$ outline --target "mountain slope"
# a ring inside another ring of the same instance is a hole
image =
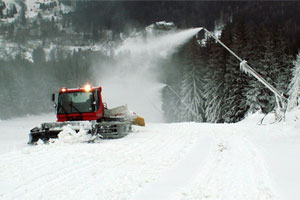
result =
[[[121,139],[115,140],[106,140],[93,144],[80,143],[71,144],[60,141],[47,145],[26,146],[26,134],[34,121],[51,121],[54,119],[49,115],[40,116],[38,120],[34,117],[21,118],[16,120],[0,122],[0,134],[1,140],[8,145],[14,143],[6,136],[11,133],[11,137],[22,138],[15,146],[4,150],[1,144],[0,165],[0,198],[7,199],[51,199],[55,198],[72,199],[76,198],[97,199],[219,199],[299,199],[300,194],[298,190],[300,145],[298,111],[288,114],[286,123],[271,124],[266,121],[271,120],[272,116],[268,116],[263,126],[255,125],[263,115],[256,114],[239,123],[233,124],[209,124],[189,123],[167,124],[149,124],[145,127],[135,127],[133,133]]]

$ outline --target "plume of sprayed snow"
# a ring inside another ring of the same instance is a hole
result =
[[[103,100],[107,103],[109,108],[121,105],[127,104],[129,109],[135,112],[146,119],[146,122],[163,122],[163,117],[161,109],[162,100],[161,99],[160,92],[164,85],[158,81],[159,74],[162,73],[161,67],[161,61],[168,58],[171,55],[181,46],[201,30],[201,28],[195,28],[186,30],[174,32],[159,36],[153,36],[145,38],[140,37],[132,38],[125,40],[123,44],[115,50],[116,62],[112,63],[97,63],[100,65],[104,65],[100,71],[99,66],[95,67],[95,73],[97,84],[103,86]]]
[[[166,34],[158,37],[153,36],[145,39],[141,38],[130,38],[127,40],[125,42],[121,47],[116,50],[116,54],[119,54],[121,52],[129,52],[134,55],[137,55],[146,52],[148,52],[156,56],[168,56],[175,52],[178,47],[186,42],[193,36],[199,32],[202,28],[193,28],[195,29],[190,29],[178,32]]]

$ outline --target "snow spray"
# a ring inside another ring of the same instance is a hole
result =
[[[104,69],[99,72],[95,72],[95,74],[98,78],[98,85],[101,85],[103,89],[103,100],[107,103],[109,108],[127,104],[129,109],[135,112],[139,115],[145,118],[146,122],[163,122],[163,115],[161,109],[162,102],[161,97],[161,90],[165,85],[158,82],[158,74],[162,72],[159,68],[160,60],[168,58],[171,55],[182,45],[201,30],[201,28],[195,28],[186,30],[178,31],[158,36],[143,37],[139,36],[125,40],[123,44],[115,50],[115,56],[117,61],[112,64],[110,63]],[[123,54],[127,55],[119,58],[117,56]]]

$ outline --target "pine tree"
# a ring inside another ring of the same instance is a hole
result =
[[[3,13],[3,9],[7,8],[6,7],[6,4],[4,2],[0,1],[0,18],[3,18],[4,17]]]
[[[32,58],[34,62],[35,63],[39,65],[40,65],[46,62],[45,54],[44,50],[42,46],[41,46],[37,47],[37,48],[33,50],[32,57]]]
[[[291,81],[289,85],[289,89],[288,93],[289,97],[288,106],[288,110],[290,110],[294,108],[295,107],[300,105],[300,52],[299,52],[295,61],[293,62],[294,66],[293,70],[292,71],[292,77]]]
[[[267,36],[267,31],[264,25],[262,24],[261,24],[258,30],[253,36],[251,40],[252,46],[251,55],[250,53],[248,62],[254,70],[258,72],[262,77],[266,77],[268,73],[264,70],[262,62],[260,62],[264,59],[265,45],[264,47],[265,40]],[[249,106],[249,113],[253,113],[260,109],[261,108],[260,106],[259,97],[264,89],[265,89],[263,85],[256,78],[252,77],[250,77],[249,84],[249,86],[246,93],[246,97],[247,101],[246,102],[247,106]]]
[[[248,87],[249,77],[240,71],[239,65],[239,61],[234,57],[231,54],[226,61],[226,70],[224,88],[225,86],[224,93],[225,93],[224,98],[224,112],[223,116],[225,122],[235,122],[239,121],[243,119],[248,110],[248,106],[246,104],[246,92]],[[243,16],[241,16],[239,21],[234,28],[234,33],[232,39],[232,45],[229,47],[235,52],[239,52],[239,56],[245,59],[249,56],[250,49],[249,44],[249,32],[244,20]]]
[[[172,91],[170,90],[175,90],[175,92],[179,90],[177,87],[167,85],[167,86],[163,88],[162,93],[162,109],[164,114],[164,118],[166,122],[179,122],[181,118],[179,110],[182,105],[181,105],[179,97]]]
[[[180,90],[180,94],[182,103],[180,111],[181,115],[183,121],[204,121],[204,107],[203,88],[204,84],[203,79],[204,75],[203,70],[205,65],[203,60],[201,57],[201,53],[199,44],[196,38],[193,38],[186,46],[184,49],[184,56],[182,61],[183,73],[181,81]]]
[[[180,94],[180,82],[177,80],[180,80],[182,73],[181,66],[180,61],[181,63],[180,54],[181,56],[181,51],[174,53],[171,58],[165,65],[164,69],[165,69],[163,74],[164,78],[162,82],[166,84],[166,87],[163,88],[162,93],[162,109],[164,114],[164,118],[166,122],[179,122],[181,117],[180,108],[182,106],[180,102],[180,96],[176,96]]]
[[[225,65],[224,60],[225,59],[224,54],[224,49],[218,44],[213,41],[208,40],[207,45],[207,49],[209,50],[209,54],[208,67],[207,72],[205,76],[206,82],[204,87],[205,107],[205,116],[207,121],[215,123],[218,122],[223,122],[223,115],[222,117],[223,111],[222,107],[224,98]]]
[[[280,74],[280,67],[277,59],[276,58],[275,43],[272,34],[266,30],[265,26],[262,24],[259,28],[253,39],[253,44],[254,44],[252,52],[249,62],[252,68],[256,71],[268,82],[272,85],[276,87],[275,82]],[[260,110],[264,113],[267,113],[273,110],[275,104],[275,97],[273,93],[260,82],[255,78],[250,78],[249,84],[249,88],[246,95],[247,97],[247,101],[246,103],[249,108],[249,112],[252,113],[257,112],[255,111]]]
[[[286,81],[291,79],[291,69],[293,65],[292,61],[293,57],[287,53],[287,43],[283,36],[283,31],[281,27],[278,27],[276,31],[275,30],[274,39],[275,43],[274,46],[275,46],[274,50],[275,56],[275,60],[278,65],[276,77],[274,84],[276,85],[274,85],[279,91],[283,93],[287,93],[288,87],[288,81]]]
[[[272,39],[272,36],[270,32],[268,32],[264,44],[265,50],[263,58],[261,61],[262,67],[261,71],[264,72],[264,79],[272,85],[274,86],[278,74],[279,66],[276,60],[274,51],[275,45]],[[261,109],[263,113],[267,113],[271,112],[274,108],[276,104],[276,102],[275,95],[267,88],[263,85],[258,96],[258,101],[260,105]]]

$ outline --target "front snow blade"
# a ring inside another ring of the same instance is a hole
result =
[[[62,131],[64,126],[70,126],[74,131],[78,132],[82,128],[88,132],[86,133],[96,136],[95,138],[109,139],[120,138],[126,136],[131,130],[131,124],[129,121],[121,122],[114,121],[112,122],[95,122],[75,121],[70,122],[63,122],[47,123],[43,123],[40,127],[36,127],[31,130],[29,134],[29,139],[28,144],[35,145],[40,139],[46,144],[50,139],[54,138],[58,138],[59,133]]]
[[[35,127],[30,131],[29,136],[28,144],[29,144],[33,145],[37,143],[40,138],[44,143],[46,143],[48,142],[50,138],[58,138],[58,133],[59,135],[60,130],[42,130],[37,127]]]

